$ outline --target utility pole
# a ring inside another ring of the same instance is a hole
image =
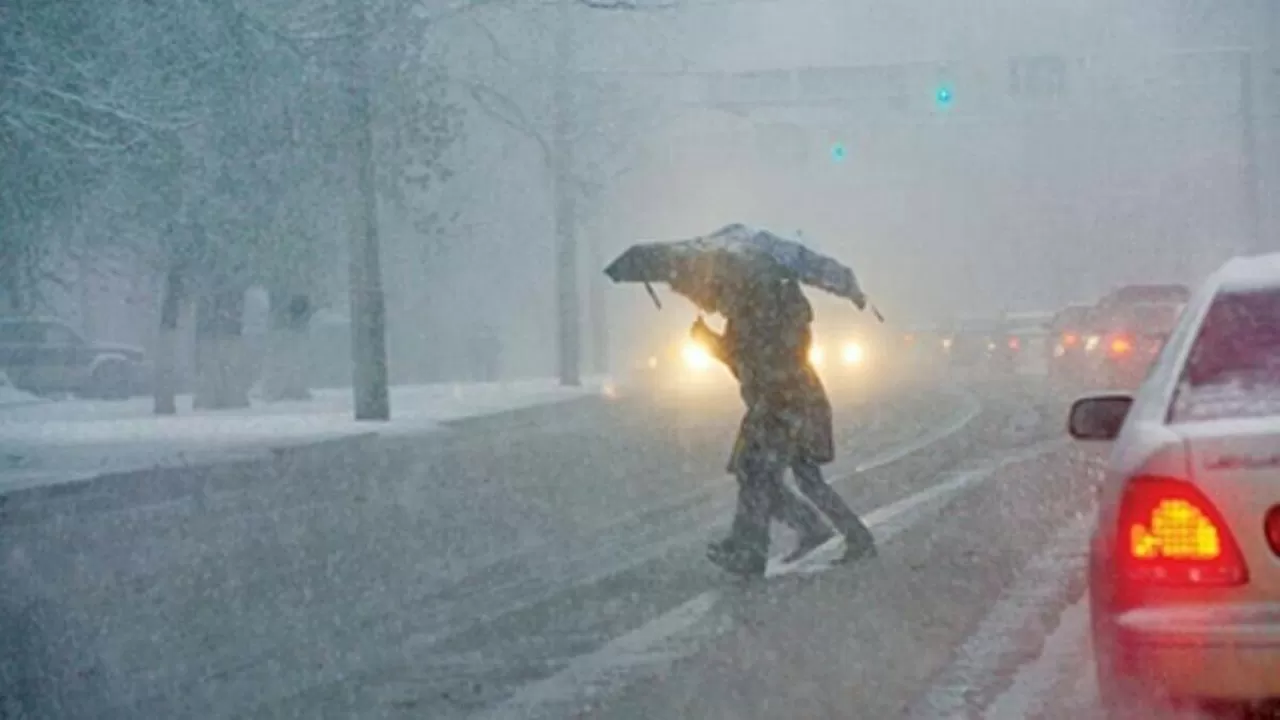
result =
[[[1253,65],[1253,49],[1247,49],[1240,54],[1239,99],[1238,108],[1241,135],[1240,156],[1240,179],[1244,202],[1245,231],[1249,252],[1256,253],[1266,252],[1261,231],[1261,214],[1257,142],[1255,122]]]
[[[604,290],[603,273],[604,262],[600,251],[599,232],[592,235],[588,241],[589,248],[590,278],[588,282],[588,312],[590,321],[592,372],[598,375],[607,375],[609,371],[609,343],[606,298]]]
[[[560,384],[566,386],[581,386],[580,357],[580,319],[576,235],[576,207],[572,177],[573,168],[572,127],[572,98],[569,85],[573,51],[573,32],[571,24],[571,9],[575,0],[557,0],[556,17],[554,91],[554,121],[551,164],[553,175],[555,206],[558,355],[558,371]]]
[[[372,74],[369,69],[371,44],[364,0],[351,0],[354,22],[349,83],[353,139],[352,148],[356,170],[357,193],[349,214],[349,285],[353,374],[353,399],[355,420],[390,420],[385,331],[385,302],[381,279],[374,158],[373,117],[370,85]]]

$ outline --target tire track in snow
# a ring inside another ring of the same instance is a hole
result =
[[[1089,653],[1088,627],[1089,623],[1087,600],[1082,597],[1062,613],[1056,630],[1045,640],[1043,652],[1032,662],[1022,667],[1015,676],[1009,688],[993,702],[986,713],[987,720],[1020,720],[1091,716],[1086,709],[1096,698],[1096,689],[1092,687],[1092,662]]]
[[[1092,523],[1092,513],[1076,515],[1058,532],[1045,550],[1027,564],[968,638],[953,654],[953,661],[937,675],[924,695],[908,707],[905,716],[914,720],[965,718],[981,719],[1003,691],[1010,687],[1020,666],[1035,659],[1066,607],[1083,595],[1088,533]]]

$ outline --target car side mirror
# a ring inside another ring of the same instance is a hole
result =
[[[1112,441],[1118,436],[1133,402],[1132,396],[1120,394],[1109,394],[1081,398],[1073,403],[1069,412],[1068,423],[1068,432],[1074,439],[1088,441]]]

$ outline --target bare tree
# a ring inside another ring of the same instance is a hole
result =
[[[579,7],[602,11],[634,11],[666,9],[674,5],[633,0],[559,0],[555,20],[555,46],[552,78],[553,92],[548,117],[540,117],[487,79],[469,78],[462,83],[478,109],[536,143],[542,152],[553,188],[553,213],[557,242],[556,261],[558,352],[558,370],[562,385],[581,384],[581,310],[578,282],[580,211],[586,193],[597,192],[626,170],[625,162],[620,168],[616,160],[644,130],[662,122],[662,116],[648,108],[600,102],[600,77],[580,75],[573,70],[572,8]],[[592,367],[599,373],[607,367],[607,322],[601,288],[595,284],[589,289],[588,312],[591,319]],[[510,65],[496,36],[479,20],[474,23],[499,59]],[[598,246],[589,244],[591,262],[599,261]],[[596,99],[597,103],[581,102],[584,98]]]
[[[28,3],[0,8],[0,45],[7,49],[0,56],[0,186],[0,223],[5,229],[0,248],[0,270],[6,303],[12,311],[30,312],[39,301],[44,286],[62,281],[57,269],[59,248],[49,236],[47,220],[64,215],[78,205],[86,191],[109,176],[113,168],[146,154],[158,133],[184,123],[179,107],[156,98],[144,71],[121,64],[122,39],[95,35],[95,24],[131,16],[136,8],[128,2],[107,6],[89,5],[70,12],[65,4]],[[150,32],[172,20],[172,13],[162,9],[137,24],[140,33]]]

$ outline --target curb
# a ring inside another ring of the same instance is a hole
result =
[[[228,458],[204,460],[190,463],[178,461],[135,468],[83,474],[61,481],[0,491],[0,519],[13,513],[53,503],[75,503],[88,500],[105,509],[114,506],[161,502],[204,492],[211,483],[216,483],[223,471],[241,467],[245,473],[253,473],[255,467],[304,460],[310,456],[331,451],[346,453],[363,450],[367,443],[380,437],[378,431],[369,432],[284,445],[266,445],[247,448],[242,451],[228,450]]]
[[[439,426],[449,431],[464,430],[487,422],[514,422],[524,424],[535,424],[537,414],[553,409],[605,399],[602,394],[594,393],[584,395],[557,399],[532,405],[448,420],[440,421]]]

